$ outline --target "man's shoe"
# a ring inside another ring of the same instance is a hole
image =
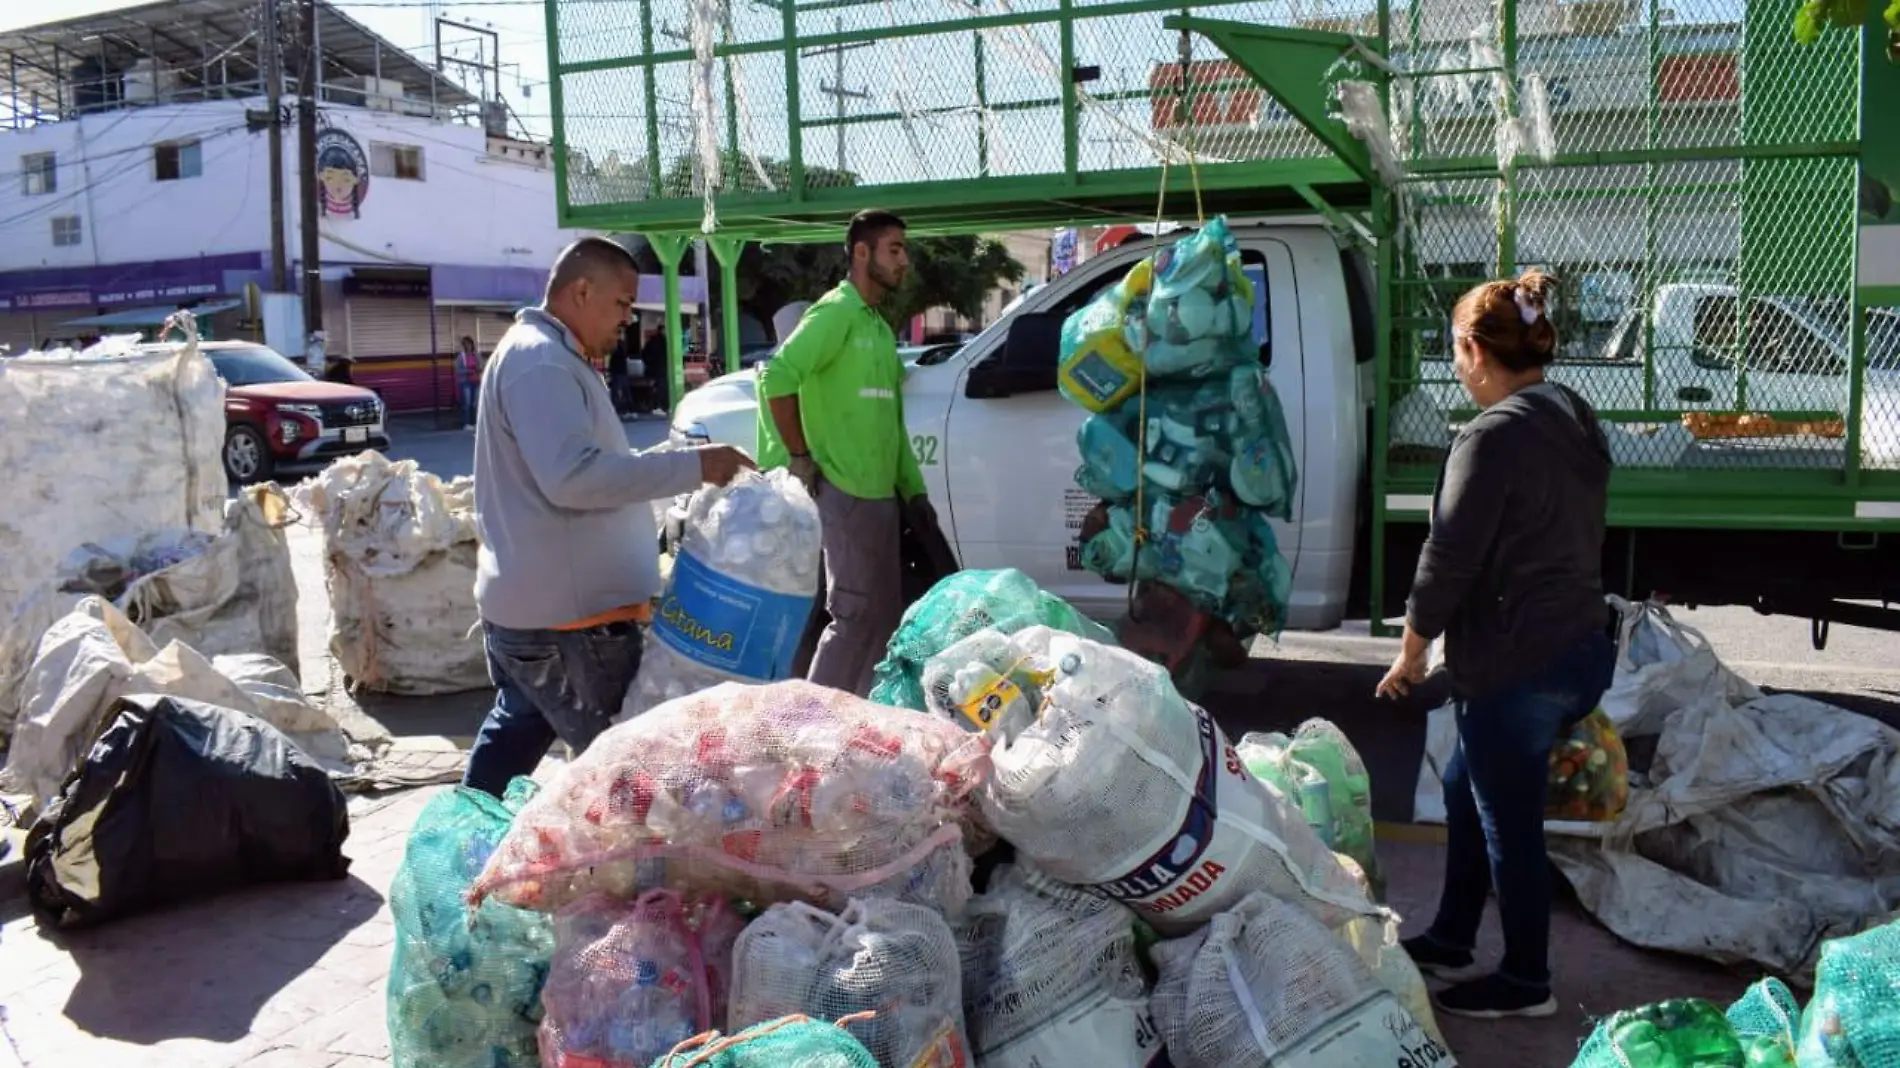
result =
[[[1500,1019],[1510,1017],[1547,1017],[1556,1014],[1557,1002],[1547,986],[1532,986],[1516,982],[1495,973],[1473,981],[1459,984],[1436,993],[1432,998],[1438,1010],[1452,1015],[1480,1019]]]
[[[1485,974],[1484,969],[1477,965],[1471,952],[1446,948],[1426,935],[1422,934],[1401,941],[1401,945],[1422,974],[1456,982],[1478,978]]]

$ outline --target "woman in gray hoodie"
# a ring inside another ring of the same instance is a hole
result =
[[[1459,744],[1443,775],[1449,843],[1439,910],[1429,930],[1403,944],[1423,972],[1461,981],[1436,996],[1441,1011],[1473,1017],[1544,1016],[1555,1012],[1547,961],[1551,888],[1543,825],[1548,753],[1562,734],[1593,709],[1610,682],[1616,652],[1607,637],[1601,570],[1610,456],[1593,409],[1573,391],[1544,379],[1558,344],[1546,307],[1554,279],[1533,269],[1515,280],[1489,282],[1467,293],[1453,309],[1454,369],[1481,412],[1456,436],[1434,494],[1430,528],[1415,575],[1400,655],[1378,688],[1379,695],[1398,698],[1426,677],[1429,644],[1443,637],[1445,667],[1452,686]],[[1476,967],[1472,951],[1489,890],[1496,890],[1505,950],[1500,967],[1489,975]]]

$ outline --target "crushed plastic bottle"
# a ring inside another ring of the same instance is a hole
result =
[[[1702,999],[1682,998],[1617,1012],[1599,1023],[1571,1068],[1748,1068],[1741,1042],[1721,1009]]]
[[[818,509],[800,483],[784,471],[744,474],[727,486],[703,488],[690,503],[681,544],[643,656],[643,662],[618,719],[629,719],[659,704],[726,682],[769,682],[787,677],[812,609],[823,564]]]

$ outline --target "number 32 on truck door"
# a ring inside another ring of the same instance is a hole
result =
[[[920,466],[934,466],[938,464],[939,438],[935,435],[911,435],[911,445],[915,456]]]

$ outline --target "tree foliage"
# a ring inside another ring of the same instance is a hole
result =
[[[1867,18],[1868,0],[1807,0],[1795,13],[1792,30],[1794,39],[1802,45],[1812,45],[1831,27],[1858,33]],[[1891,37],[1900,36],[1900,0],[1886,0],[1882,15]]]

